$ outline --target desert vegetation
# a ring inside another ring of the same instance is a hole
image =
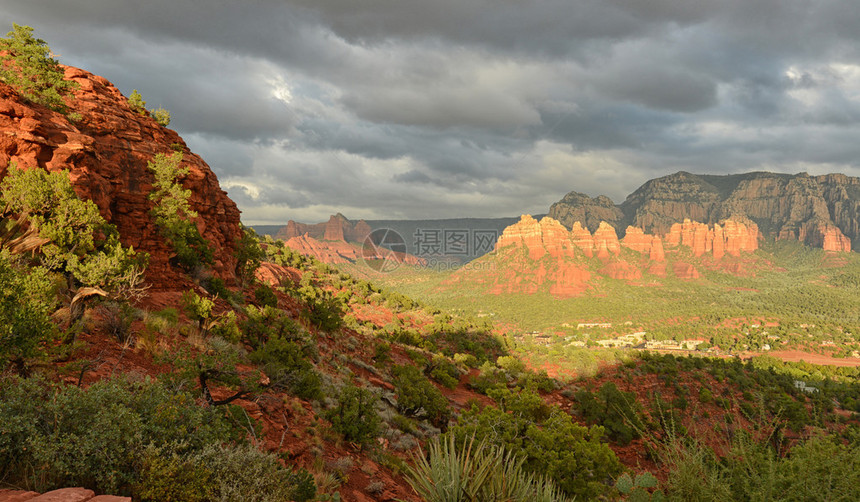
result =
[[[54,58],[47,43],[43,40],[34,37],[32,27],[13,24],[13,30],[7,33],[7,38],[0,38],[0,50],[3,54],[0,58],[0,79],[14,88],[24,97],[32,102],[40,104],[64,114],[69,110],[65,101],[78,84],[65,80],[63,70],[58,61]]]

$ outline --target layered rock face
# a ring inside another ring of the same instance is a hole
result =
[[[575,296],[586,290],[592,273],[576,260],[577,256],[592,256],[594,252],[594,240],[589,232],[581,229],[578,238],[556,220],[546,217],[538,221],[529,215],[523,215],[518,223],[506,228],[496,243],[494,263],[503,263],[504,266],[494,267],[487,275],[485,270],[479,268],[465,272],[479,282],[490,283],[490,292],[495,294],[508,293],[535,293],[547,284],[551,294],[562,297]]]
[[[331,216],[327,222],[315,224],[298,223],[292,220],[288,221],[287,225],[278,232],[275,237],[286,241],[295,237],[299,237],[306,234],[311,237],[318,240],[333,241],[362,242],[372,231],[371,227],[363,220],[353,223],[343,215],[339,213]]]
[[[227,281],[233,277],[236,263],[235,248],[241,237],[240,213],[235,204],[220,187],[216,176],[202,159],[190,151],[177,133],[159,125],[150,116],[141,116],[130,108],[125,97],[106,79],[73,67],[64,67],[66,79],[77,82],[80,86],[68,103],[72,112],[80,114],[81,119],[73,123],[63,115],[25,101],[10,87],[0,82],[0,178],[4,177],[10,162],[20,167],[45,169],[51,171],[68,170],[77,194],[95,202],[104,218],[118,228],[123,244],[150,255],[147,279],[156,286],[173,284],[179,273],[168,265],[172,250],[162,237],[150,215],[152,204],[148,199],[154,178],[146,164],[158,153],[184,152],[184,162],[191,170],[180,182],[191,191],[190,205],[200,215],[196,222],[202,236],[208,240],[214,251],[214,273]]]
[[[714,259],[720,259],[725,255],[740,256],[741,251],[750,252],[758,250],[759,231],[757,226],[753,223],[744,223],[731,220],[727,220],[721,225],[717,223],[710,225],[685,219],[682,223],[674,223],[665,237],[665,243],[668,248],[683,245],[689,247],[695,256],[701,256],[707,253],[713,254]]]
[[[680,279],[699,279],[701,275],[694,265],[680,260],[679,248],[685,247],[696,257],[707,255],[711,258],[703,263],[710,268],[740,273],[742,269],[740,262],[720,262],[724,255],[738,256],[758,249],[759,231],[755,223],[730,220],[712,225],[687,220],[672,226],[664,237],[645,233],[640,227],[628,226],[623,239],[619,241],[614,227],[606,222],[600,222],[593,234],[579,222],[574,222],[570,231],[554,219],[547,217],[539,220],[524,214],[519,222],[506,228],[498,240],[494,255],[484,258],[488,268],[478,267],[458,273],[451,282],[455,283],[466,278],[472,282],[488,285],[491,293],[534,293],[543,290],[560,297],[575,296],[587,290],[596,275],[633,282],[639,281],[646,273],[661,277],[671,274]],[[667,248],[672,255],[672,260],[667,263]],[[623,247],[636,253],[624,252]]]
[[[680,172],[672,175],[648,181],[633,193],[622,204],[612,207],[618,212],[614,213],[604,203],[595,202],[606,197],[593,199],[573,191],[551,207],[550,215],[558,218],[567,228],[572,228],[573,220],[600,210],[605,214],[614,214],[607,221],[637,227],[648,233],[662,235],[670,233],[672,227],[686,219],[708,225],[715,225],[727,220],[757,225],[762,236],[774,238],[796,239],[810,246],[821,247],[829,251],[848,251],[860,242],[860,179],[839,174],[812,176],[806,174],[790,175],[760,172],[725,176],[701,175]],[[708,239],[703,234],[698,239]]]
[[[597,230],[602,221],[617,226],[622,221],[624,214],[607,196],[600,196],[592,198],[585,194],[574,192],[570,192],[560,201],[552,205],[547,216],[558,221],[567,228],[571,228],[577,222],[593,232]]]

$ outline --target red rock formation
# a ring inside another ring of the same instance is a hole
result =
[[[725,254],[726,250],[726,239],[724,229],[718,224],[714,224],[713,233],[713,254],[714,258],[718,260],[722,258]]]
[[[628,248],[643,254],[647,254],[650,253],[652,242],[651,236],[646,235],[641,229],[632,226],[628,226],[625,232],[625,237],[621,240],[621,245]]]
[[[277,233],[275,237],[285,241],[298,236],[302,235],[307,232],[302,232],[298,229],[299,224],[293,220],[289,220],[286,226],[284,227]]]
[[[550,294],[560,297],[572,297],[580,295],[587,289],[591,276],[590,272],[583,267],[575,265],[569,262],[560,261],[556,270],[551,276]]]
[[[622,261],[613,261],[603,268],[600,272],[602,274],[615,279],[632,280],[640,279],[642,276],[642,271],[638,268],[625,261],[621,260]]]
[[[647,254],[649,259],[653,261],[665,261],[665,256],[662,241],[659,237],[645,234],[643,230],[638,227],[628,226],[625,232],[625,236],[621,242],[622,246],[633,250],[643,254]]]
[[[724,220],[722,229],[724,236],[724,244],[725,252],[733,256],[740,256],[740,252],[752,252],[758,249],[758,242],[760,233],[757,224],[750,222],[745,223],[733,220]]]
[[[843,234],[839,228],[833,225],[825,223],[820,223],[810,227],[805,226],[801,228],[800,239],[803,242],[810,242],[813,246],[820,247],[826,251],[843,252],[851,252],[851,241]]]
[[[273,287],[281,286],[285,282],[290,281],[297,284],[301,279],[301,275],[298,271],[269,262],[263,262],[255,272],[256,279]]]
[[[571,239],[575,246],[583,251],[585,255],[589,258],[593,256],[594,240],[587,228],[583,228],[581,224],[578,221],[573,224],[571,232]]]
[[[35,492],[12,490],[0,490],[0,502],[131,502],[131,497],[124,497],[105,495],[96,496],[93,491],[83,488],[64,488],[41,494]]]
[[[320,261],[330,264],[348,263],[356,261],[361,257],[360,249],[344,241],[334,242],[336,241],[324,242],[316,239],[306,234],[301,236],[292,238],[285,242],[286,246],[304,255],[313,257]]]
[[[700,275],[696,268],[690,264],[683,262],[675,262],[672,267],[675,276],[681,279],[698,279]]]
[[[666,277],[667,264],[664,262],[659,262],[655,261],[650,263],[647,270],[649,274],[650,274],[662,277]]]
[[[741,251],[751,252],[758,249],[758,241],[759,231],[756,224],[729,220],[725,220],[722,225],[716,224],[710,230],[706,224],[685,219],[683,223],[674,223],[665,237],[666,245],[670,247],[681,245],[691,248],[692,253],[697,257],[707,253],[712,253],[715,258],[719,259],[725,254],[739,256]]]
[[[661,262],[665,260],[665,255],[662,240],[656,236],[652,236],[652,242],[649,254],[649,257],[652,261]]]
[[[324,235],[323,239],[327,241],[346,241],[344,234],[344,223],[349,223],[341,214],[331,216],[325,227]]]
[[[354,224],[341,213],[331,216],[327,222],[315,224],[305,224],[289,220],[286,226],[280,229],[275,236],[275,238],[286,241],[296,237],[307,235],[318,240],[356,242],[362,242],[372,231],[371,227],[362,219]]]
[[[514,225],[507,227],[497,241],[495,248],[497,252],[509,246],[522,247],[526,249],[531,260],[539,260],[547,255],[557,258],[562,257],[573,257],[575,253],[575,244],[571,241],[569,233],[560,223],[550,218],[546,217],[539,222],[529,215],[523,215],[520,221]]]
[[[591,274],[586,268],[575,261],[583,252],[592,255],[591,237],[587,230],[575,225],[576,230],[573,235],[556,220],[546,217],[539,222],[529,215],[523,215],[519,222],[505,229],[496,244],[496,252],[493,258],[498,265],[488,274],[484,270],[462,272],[478,282],[491,282],[490,292],[495,294],[508,293],[537,293],[546,283],[551,294],[562,297],[575,296],[587,289]]]
[[[355,242],[363,242],[372,231],[372,227],[363,219],[358,221],[352,229],[348,232],[346,236],[350,241]]]
[[[157,287],[171,285],[182,280],[182,274],[170,267],[168,261],[173,252],[161,236],[149,213],[153,206],[148,197],[154,178],[146,164],[158,153],[171,153],[177,150],[184,152],[184,163],[191,171],[179,181],[191,192],[190,205],[200,215],[196,222],[201,233],[209,242],[214,252],[214,273],[224,279],[232,279],[236,263],[235,247],[241,236],[239,210],[220,188],[217,178],[202,158],[190,152],[178,133],[159,125],[150,116],[143,116],[131,110],[125,97],[106,79],[73,67],[65,67],[65,78],[81,85],[68,103],[71,112],[80,114],[81,119],[73,123],[63,115],[24,100],[10,87],[0,82],[0,178],[5,176],[7,164],[14,161],[19,167],[45,169],[51,171],[68,170],[77,194],[96,203],[103,217],[118,228],[123,244],[150,255],[147,279]]]
[[[594,241],[594,245],[597,251],[597,256],[601,258],[607,258],[611,255],[616,255],[620,254],[620,246],[615,229],[609,224],[605,222],[601,222],[593,237]]]

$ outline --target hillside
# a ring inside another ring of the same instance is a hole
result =
[[[102,217],[117,228],[123,244],[150,256],[146,279],[157,288],[182,280],[169,264],[173,252],[161,236],[151,213],[155,204],[148,196],[153,189],[154,175],[147,165],[158,154],[183,153],[183,165],[190,169],[182,179],[183,188],[190,190],[190,206],[199,216],[194,223],[212,247],[212,271],[221,279],[230,280],[235,273],[236,263],[235,252],[241,236],[239,210],[220,188],[217,178],[203,159],[189,151],[181,137],[173,131],[158,124],[153,118],[132,109],[127,98],[107,80],[77,68],[63,66],[64,78],[77,84],[66,115],[42,106],[34,106],[8,85],[0,82],[0,177],[5,176],[10,162],[21,168],[40,168],[54,173],[66,169],[78,196],[95,203]]]
[[[846,251],[860,244],[860,179],[838,174],[811,176],[804,173],[793,175],[759,172],[734,175],[698,175],[680,171],[672,175],[650,180],[631,194],[620,205],[614,206],[604,197],[593,198],[573,192],[552,206],[548,215],[570,228],[575,221],[583,222],[593,232],[600,221],[606,221],[620,228],[632,225],[648,233],[665,234],[673,224],[688,219],[712,225],[726,219],[753,221],[767,238],[790,239],[827,250]]]

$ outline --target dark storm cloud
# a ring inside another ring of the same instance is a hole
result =
[[[529,3],[492,0],[382,1],[324,0],[247,0],[243,1],[161,0],[126,2],[112,0],[6,0],[0,8],[0,21],[33,25],[65,62],[105,76],[127,94],[138,88],[151,107],[163,106],[172,112],[172,126],[208,161],[250,221],[279,223],[289,218],[317,220],[339,210],[351,217],[452,217],[541,212],[570,189],[619,200],[645,180],[682,169],[695,172],[724,173],[759,169],[860,174],[860,146],[860,8],[854,0],[538,0]]]

